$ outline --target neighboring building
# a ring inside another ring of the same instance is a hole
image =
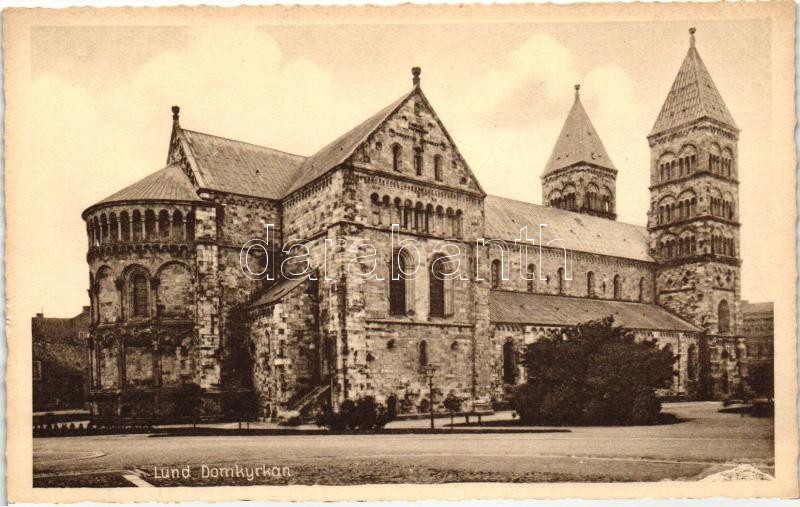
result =
[[[762,363],[772,363],[774,356],[774,324],[773,303],[769,302],[763,303],[752,303],[742,300],[743,324],[743,334],[747,347],[748,360],[749,364]]]
[[[651,204],[646,227],[616,222],[616,169],[581,103],[577,88],[573,105],[542,176],[545,207],[486,194],[420,87],[420,69],[413,69],[413,89],[312,156],[305,157],[184,129],[179,125],[179,108],[173,107],[173,128],[165,168],[85,209],[90,274],[93,409],[97,414],[171,414],[173,400],[185,383],[197,383],[204,389],[206,413],[221,413],[235,392],[253,389],[264,417],[329,402],[336,408],[343,400],[371,394],[400,414],[424,412],[428,404],[427,369],[434,363],[437,407],[450,392],[469,401],[464,406],[479,408],[504,400],[508,388],[524,378],[517,361],[523,346],[555,330],[609,314],[641,338],[654,338],[679,356],[673,386],[662,394],[686,398],[726,396],[739,386],[743,374],[739,252],[737,128],[697,51],[692,43],[648,140],[651,148]],[[248,259],[253,272],[270,271],[288,256],[281,251],[291,243],[308,249],[307,263],[320,279],[260,281],[245,277],[240,262],[243,244],[267,236],[269,245],[251,249]],[[461,240],[465,278],[441,280],[457,263],[434,249],[443,238]],[[418,260],[396,242],[412,238],[424,247],[419,277],[394,279],[390,274],[409,270]],[[376,248],[373,260],[353,260],[346,247],[367,240]],[[514,241],[524,226],[537,243],[527,261]],[[345,274],[354,264],[381,277],[370,279]],[[392,224],[400,225],[393,240]]]
[[[33,411],[45,411],[86,408],[89,401],[90,369],[89,364],[89,345],[90,307],[85,306],[80,314],[71,318],[49,318],[40,313],[32,318],[33,390]]]

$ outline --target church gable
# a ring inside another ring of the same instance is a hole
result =
[[[354,166],[425,182],[477,193],[484,192],[444,126],[419,87],[415,88],[376,129],[369,134],[362,143],[356,147],[350,160]]]

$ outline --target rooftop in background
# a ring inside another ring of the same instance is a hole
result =
[[[755,313],[771,313],[774,311],[773,306],[773,302],[769,302],[751,303],[746,300],[742,300],[741,303],[742,314]]]
[[[34,342],[54,342],[77,341],[81,339],[80,332],[89,332],[90,316],[90,306],[83,306],[81,313],[73,317],[64,318],[56,317],[45,317],[43,313],[37,313],[32,319],[32,338]]]

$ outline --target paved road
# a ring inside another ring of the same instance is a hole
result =
[[[718,403],[700,402],[667,404],[664,409],[683,420],[677,424],[645,427],[596,427],[570,428],[568,433],[356,435],[228,436],[175,437],[140,435],[52,438],[34,439],[34,475],[37,480],[82,480],[91,475],[113,474],[117,477],[126,471],[140,469],[142,478],[157,485],[174,484],[153,478],[154,467],[179,467],[190,464],[193,476],[204,466],[289,466],[294,472],[292,482],[303,483],[414,482],[437,482],[458,480],[529,481],[596,480],[630,480],[643,481],[698,478],[740,463],[751,463],[770,473],[773,462],[774,436],[773,421],[720,413]]]

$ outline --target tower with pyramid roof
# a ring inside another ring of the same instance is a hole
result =
[[[695,28],[690,30],[690,46],[648,138],[651,154],[651,199],[648,220],[649,248],[657,263],[656,282],[657,302],[706,330],[707,338],[702,351],[705,379],[697,379],[700,383],[709,386],[717,396],[725,396],[734,392],[742,375],[744,345],[741,340],[740,291],[738,166],[737,144],[739,131],[695,46]]]
[[[579,212],[611,219],[615,219],[616,190],[615,185],[617,171],[580,100],[580,85],[575,85],[575,100],[560,133],[542,176],[542,202],[547,206]]]

